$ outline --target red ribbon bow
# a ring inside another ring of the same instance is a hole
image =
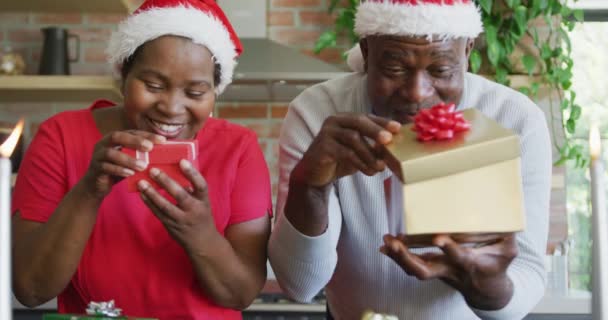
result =
[[[440,103],[429,109],[422,109],[414,118],[415,126],[411,129],[417,133],[417,139],[420,141],[425,142],[433,140],[449,140],[453,138],[456,133],[467,131],[470,127],[470,124],[464,118],[462,112],[456,112],[454,103],[448,104]]]

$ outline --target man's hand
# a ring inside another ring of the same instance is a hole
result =
[[[507,305],[511,298],[513,293],[512,283],[506,273],[508,266],[517,255],[518,251],[515,236],[512,232],[507,234],[496,234],[493,241],[472,247],[460,244],[448,235],[436,235],[433,239],[433,244],[441,249],[441,253],[433,252],[418,255],[410,252],[407,244],[408,240],[406,235],[400,235],[396,237],[389,235],[384,236],[384,245],[379,250],[392,259],[408,274],[421,280],[440,279],[462,293],[469,306],[477,309],[488,310],[497,310]],[[470,242],[463,238],[459,242]]]
[[[292,173],[292,179],[311,187],[323,187],[342,177],[350,175],[358,171],[371,176],[385,169],[386,164],[378,155],[378,145],[383,145],[391,142],[392,136],[400,130],[401,125],[395,121],[371,115],[355,114],[339,114],[326,119],[320,131]]]

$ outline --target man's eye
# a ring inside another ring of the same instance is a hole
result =
[[[434,76],[439,77],[448,77],[452,75],[453,73],[453,69],[449,68],[440,68],[436,69],[431,72]]]
[[[191,97],[193,97],[195,98],[203,96],[206,93],[202,91],[187,91],[187,95]]]
[[[391,74],[399,74],[404,72],[405,70],[403,68],[397,67],[387,67],[383,69],[388,73]]]

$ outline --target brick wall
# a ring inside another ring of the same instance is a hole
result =
[[[110,74],[110,68],[105,64],[103,52],[110,33],[124,16],[119,14],[50,14],[28,13],[1,13],[0,18],[0,45],[5,46],[9,45],[24,57],[27,63],[26,74],[36,74],[40,57],[42,42],[40,28],[52,25],[64,27],[80,37],[79,61],[71,64],[72,74]],[[334,20],[326,12],[329,0],[268,0],[268,37],[274,40],[297,49],[310,56],[317,36]],[[276,191],[276,180],[278,153],[277,138],[283,117],[287,108],[287,103],[238,103],[222,102],[217,105],[214,115],[250,127],[258,133],[260,145],[265,154],[272,175],[273,191]],[[50,101],[44,104],[21,103],[11,104],[0,104],[0,121],[14,121],[21,116],[27,116],[26,140],[30,139],[39,123],[51,115],[64,110],[86,107],[86,103],[65,105]],[[563,185],[557,185],[552,195],[552,238],[554,242],[565,238],[567,231],[567,224],[565,218],[565,190]],[[320,56],[323,60],[337,64],[342,64],[341,49],[325,50]],[[563,177],[563,173],[558,167],[555,171],[558,177]],[[71,54],[77,54],[74,47]],[[344,50],[348,46],[343,44]]]
[[[37,74],[43,38],[40,29],[49,26],[63,27],[80,38],[80,47],[77,51],[75,40],[70,42],[70,49],[72,57],[79,55],[79,60],[71,64],[71,73],[77,75],[99,75],[110,74],[110,68],[105,62],[104,50],[111,32],[125,16],[120,14],[53,14],[31,13],[0,13],[0,43],[2,47],[9,46],[24,57],[27,66],[26,74]],[[313,55],[312,50],[315,39],[333,19],[326,13],[328,0],[268,0],[268,37],[297,49],[306,54]],[[258,133],[260,145],[265,153],[272,174],[273,190],[276,190],[276,180],[278,147],[276,139],[280,129],[281,120],[287,109],[287,103],[237,103],[223,102],[217,104],[214,115],[250,127]],[[27,116],[26,140],[30,140],[39,122],[60,111],[85,107],[87,103],[65,105],[49,101],[48,104],[17,103],[9,104],[0,104],[0,118],[13,122],[21,115]],[[328,50],[318,57],[332,63],[342,64],[341,52],[337,50]]]

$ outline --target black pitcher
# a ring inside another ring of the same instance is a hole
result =
[[[74,62],[78,60],[79,56],[79,48],[80,42],[77,35],[69,34],[67,30],[59,27],[48,27],[41,30],[44,37],[43,47],[39,69],[39,74],[44,75],[70,75],[70,62]],[[69,38],[76,38],[76,56],[74,59],[70,58],[68,47],[68,42]]]

